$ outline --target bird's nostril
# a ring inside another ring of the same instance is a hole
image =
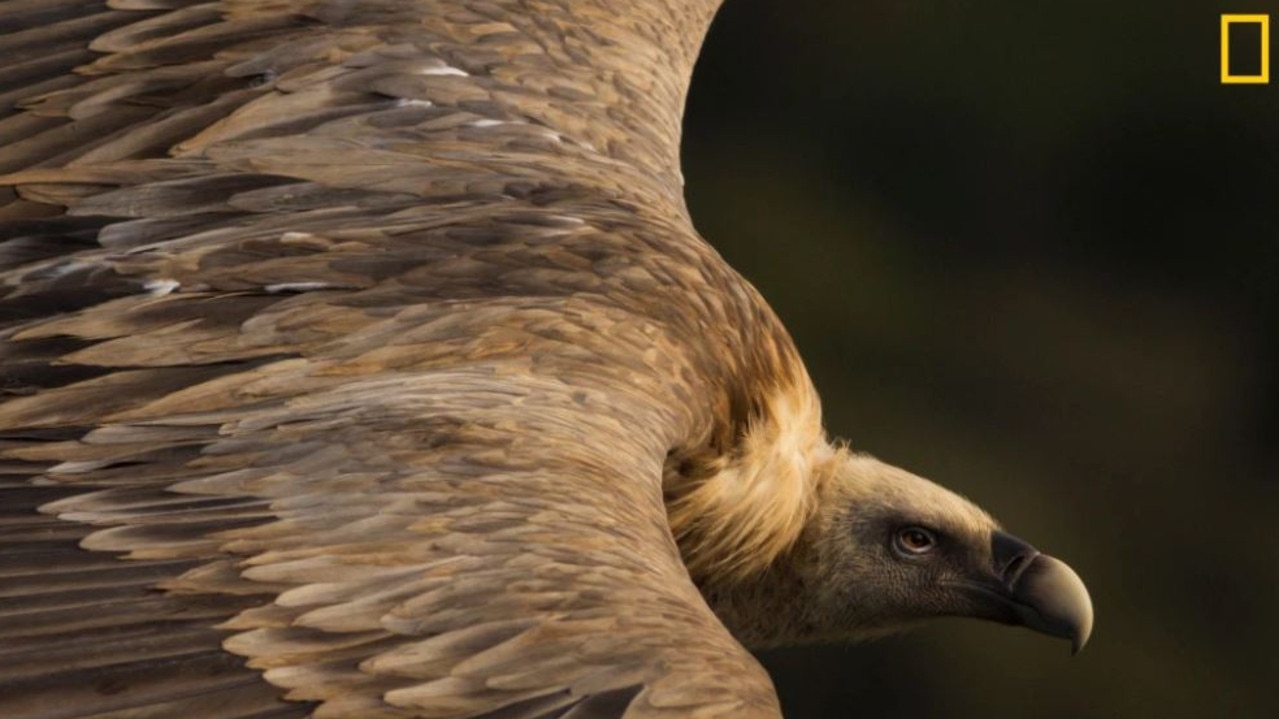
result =
[[[1010,580],[1015,578],[1020,572],[1028,560],[1028,555],[1024,554],[1019,554],[1011,559],[1002,570],[1001,575]]]
[[[992,561],[992,568],[1002,579],[1005,584],[1011,585],[1039,553],[1033,546],[1011,535],[998,531],[993,534],[991,546]]]

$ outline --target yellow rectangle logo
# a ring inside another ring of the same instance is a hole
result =
[[[1222,14],[1221,19],[1221,84],[1269,84],[1269,15],[1261,14]],[[1230,72],[1229,61],[1229,29],[1232,24],[1259,24],[1261,35],[1260,51],[1261,55],[1260,72],[1255,75],[1235,75]]]

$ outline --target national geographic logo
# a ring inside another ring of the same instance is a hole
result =
[[[1269,15],[1259,14],[1222,14],[1221,19],[1221,84],[1269,84]]]

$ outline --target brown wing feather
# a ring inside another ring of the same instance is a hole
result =
[[[777,716],[769,679],[712,615],[688,577],[667,525],[660,486],[665,458],[735,435],[744,404],[737,381],[749,374],[768,385],[770,358],[789,342],[747,288],[690,230],[680,195],[677,158],[679,115],[691,62],[716,2],[629,5],[625,18],[609,2],[541,3],[121,0],[105,4],[6,0],[0,81],[0,184],[0,361],[0,715],[27,717],[490,717]],[[725,353],[739,343],[760,355]]]

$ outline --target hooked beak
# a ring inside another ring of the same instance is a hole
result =
[[[1084,583],[1068,564],[1042,553],[1018,538],[1002,532],[994,532],[992,538],[993,574],[967,586],[977,591],[985,605],[993,602],[995,606],[987,606],[981,614],[1005,623],[1018,624],[1043,633],[1068,639],[1072,642],[1072,654],[1078,652],[1088,641],[1093,622],[1092,604]]]

